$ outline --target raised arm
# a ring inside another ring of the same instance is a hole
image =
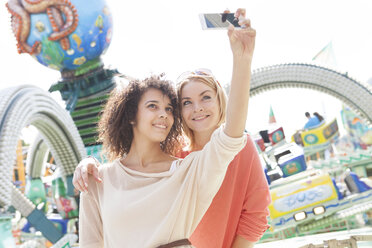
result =
[[[251,20],[245,19],[245,9],[238,9],[235,16],[241,20],[240,24],[246,26],[241,29],[236,29],[231,24],[228,31],[228,35],[233,56],[233,70],[227,108],[226,123],[224,131],[229,137],[238,137],[242,136],[244,131],[247,115],[249,95],[250,93],[251,67],[252,58],[255,44],[256,31],[251,28],[250,21]]]

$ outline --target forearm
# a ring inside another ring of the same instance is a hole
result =
[[[234,56],[233,63],[233,71],[228,101],[227,110],[225,132],[228,136],[233,137],[238,137],[242,136],[245,129],[245,125],[247,117],[248,105],[250,91],[251,69],[251,58],[242,57]]]
[[[247,240],[242,237],[238,235],[237,234],[234,240],[233,244],[231,248],[250,248],[254,247],[254,244],[256,243]]]

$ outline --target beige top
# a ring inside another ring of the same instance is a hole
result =
[[[184,160],[174,160],[173,165],[176,169],[158,173],[145,173],[132,170],[121,164],[119,160],[101,166],[99,172],[104,182],[98,184],[93,178],[89,176],[89,193],[81,193],[80,206],[80,247],[105,247],[152,248],[180,239],[189,238],[209,206],[223,181],[228,165],[239,151],[244,147],[246,140],[246,134],[239,138],[232,138],[226,135],[221,127],[213,133],[209,143],[200,151],[191,153]]]

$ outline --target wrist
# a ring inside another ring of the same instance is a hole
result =
[[[253,55],[235,54],[233,54],[233,62],[236,62],[245,64],[250,65],[252,63]]]
[[[233,60],[233,68],[237,69],[242,68],[245,70],[249,70],[250,71],[251,69],[252,61],[248,59],[242,59],[238,57],[234,57]]]

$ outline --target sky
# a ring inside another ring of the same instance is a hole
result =
[[[114,29],[111,46],[102,58],[106,65],[132,77],[143,78],[150,75],[165,72],[170,80],[175,80],[182,72],[199,68],[208,68],[212,70],[221,83],[228,83],[231,77],[232,61],[226,30],[202,31],[198,17],[198,13],[211,13],[220,12],[227,8],[233,11],[239,7],[246,8],[248,17],[257,32],[255,53],[252,68],[256,69],[276,64],[299,62],[311,63],[314,56],[331,41],[336,63],[330,67],[341,72],[347,72],[352,77],[361,82],[367,82],[372,76],[372,0],[355,0],[351,1],[341,0],[247,0],[243,1],[199,0],[177,1],[173,0],[143,1],[124,1],[106,0],[113,15]],[[272,106],[277,122],[284,127],[287,137],[306,123],[304,112],[319,112],[329,120],[338,116],[341,108],[341,102],[327,95],[309,90],[291,89],[282,89],[261,94],[250,99],[247,128],[252,133],[267,127],[270,105]],[[0,6],[0,51],[1,57],[0,75],[0,90],[14,85],[25,84],[36,85],[46,90],[54,83],[60,79],[60,73],[41,65],[27,54],[19,55],[16,48],[16,43],[10,27],[10,16],[5,7],[6,1],[2,0]],[[52,96],[61,103],[57,92]]]

